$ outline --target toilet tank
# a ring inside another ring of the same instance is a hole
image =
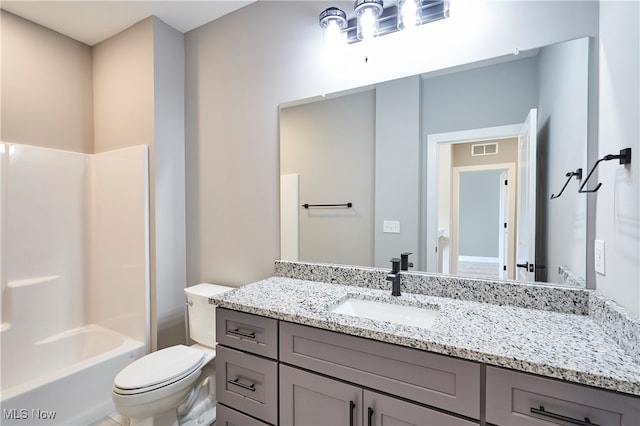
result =
[[[185,288],[187,301],[189,332],[189,337],[201,345],[214,348],[216,343],[215,306],[214,304],[209,303],[209,298],[214,295],[226,292],[234,288],[220,285],[204,283]]]

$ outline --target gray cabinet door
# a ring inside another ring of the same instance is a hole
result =
[[[284,426],[362,426],[362,388],[340,382],[301,370],[281,365],[280,370],[280,424]]]
[[[364,409],[365,425],[370,426],[471,426],[478,424],[457,417],[429,409],[425,407],[387,396],[372,391],[364,390]]]

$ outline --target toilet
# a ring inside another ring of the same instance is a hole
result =
[[[185,288],[188,313],[189,337],[198,343],[191,346],[177,345],[153,352],[135,361],[126,367],[115,377],[112,392],[112,398],[118,412],[130,419],[130,425],[192,425],[205,426],[214,423],[216,418],[215,383],[215,306],[208,301],[211,296],[229,291],[232,287],[210,284],[200,284]]]

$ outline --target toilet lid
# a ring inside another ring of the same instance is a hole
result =
[[[154,352],[139,359],[123,369],[114,379],[114,385],[118,388],[124,390],[129,390],[145,388],[168,382],[185,375],[200,367],[205,357],[205,352],[182,345],[178,345]]]

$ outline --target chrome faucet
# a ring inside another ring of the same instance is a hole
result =
[[[391,259],[392,265],[392,269],[387,275],[386,280],[392,282],[392,296],[401,296],[400,289],[400,266],[401,260],[398,258]]]

